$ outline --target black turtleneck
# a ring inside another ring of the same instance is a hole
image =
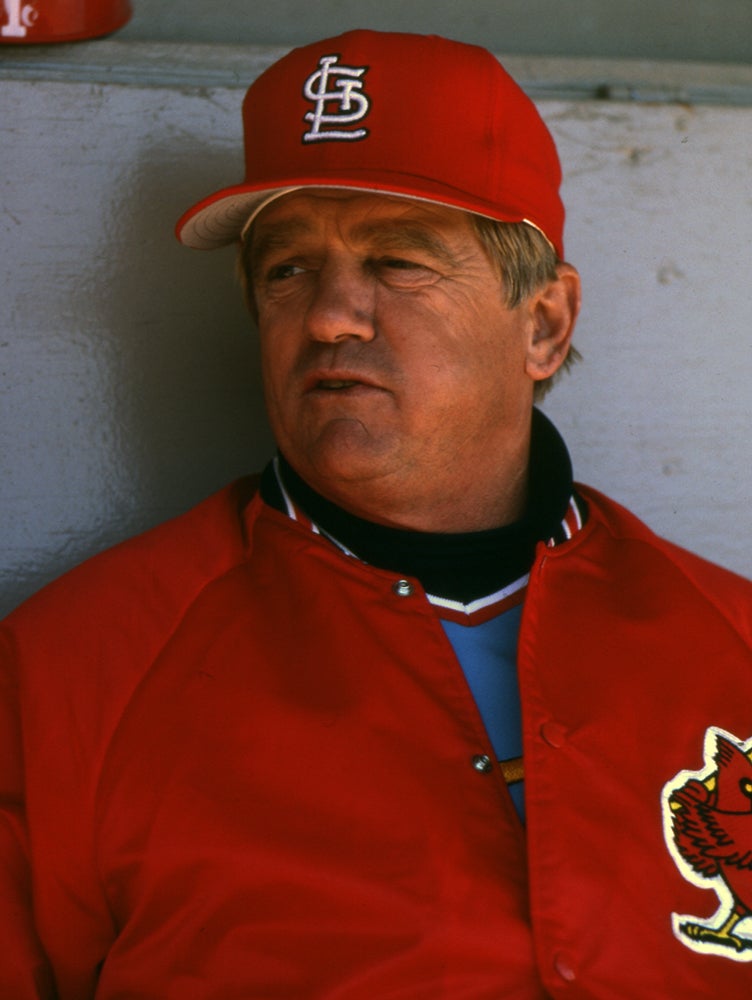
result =
[[[551,422],[539,410],[533,410],[527,508],[521,520],[496,529],[464,533],[432,533],[394,528],[365,520],[346,511],[314,491],[295,471],[280,453],[279,466],[282,483],[290,496],[323,533],[340,543],[366,563],[418,579],[428,593],[467,604],[476,599],[500,590],[529,572],[537,543],[551,539],[561,540],[561,525],[573,492],[571,463],[565,444]],[[262,475],[261,494],[266,503],[284,512],[286,508],[271,462]],[[578,498],[579,506],[584,515],[585,503]]]

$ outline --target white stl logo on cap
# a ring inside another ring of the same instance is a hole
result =
[[[0,34],[5,37],[22,38],[26,36],[29,28],[33,26],[38,17],[38,12],[31,3],[22,3],[22,0],[4,0],[4,4],[7,21],[0,30]]]
[[[337,126],[350,125],[364,119],[370,111],[370,100],[363,90],[363,76],[367,71],[367,67],[356,68],[338,65],[339,55],[329,55],[319,59],[319,68],[306,79],[303,90],[304,96],[315,104],[315,110],[306,113],[304,119],[311,123],[311,128],[303,136],[304,143],[329,140],[350,141],[364,139],[369,131],[365,128],[345,130],[321,127],[332,125]],[[339,112],[326,114],[327,102],[339,102]]]

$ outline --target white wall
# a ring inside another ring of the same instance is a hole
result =
[[[586,0],[562,4],[560,0],[463,0],[459,3],[430,0],[380,0],[377,4],[354,0],[276,0],[273,4],[234,0],[222,0],[221,4],[198,0],[133,0],[134,18],[120,35],[124,39],[295,45],[358,27],[415,32],[429,31],[488,47],[493,51],[531,55],[552,55],[738,62],[748,62],[752,54],[752,5],[749,0]]]
[[[568,176],[564,190],[570,218],[567,252],[583,273],[585,303],[578,340],[585,362],[552,396],[548,408],[571,444],[577,475],[627,504],[660,533],[746,575],[752,576],[752,352],[749,347],[752,301],[752,109],[590,104],[548,105],[544,110],[558,141]]]
[[[272,448],[263,415],[254,341],[239,301],[232,250],[206,254],[180,248],[171,233],[176,218],[197,198],[242,176],[239,105],[251,72],[236,85],[189,88],[183,78],[156,86],[4,79],[0,84],[0,509],[0,607],[6,610],[46,580],[95,550],[177,512],[236,475],[259,467]],[[569,440],[578,476],[626,503],[662,533],[736,570],[752,576],[752,353],[750,349],[752,213],[752,108],[545,100],[540,106],[558,140],[567,177],[568,256],[583,272],[586,301],[577,340],[586,360],[554,392],[547,407]]]

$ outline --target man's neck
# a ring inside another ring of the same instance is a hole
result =
[[[280,454],[276,463],[277,473],[271,464],[264,473],[261,490],[263,499],[272,506],[289,512],[291,504],[300,509],[322,532],[365,562],[419,578],[429,592],[451,597],[464,603],[503,587],[529,571],[537,543],[560,539],[561,523],[566,514],[572,493],[572,471],[566,447],[555,429],[541,413],[534,417],[531,453],[530,495],[524,510],[514,522],[502,527],[466,532],[426,532],[393,527],[357,516],[320,495],[293,470]]]
[[[358,489],[316,491],[338,507],[355,517],[371,523],[400,530],[436,534],[455,534],[485,531],[503,527],[520,520],[526,507],[528,470],[526,458],[513,472],[497,483],[482,484],[466,480],[458,481],[439,496],[428,488],[429,499],[415,492],[407,502],[402,502],[389,488],[389,484],[370,481],[358,485]]]

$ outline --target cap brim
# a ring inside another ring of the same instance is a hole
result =
[[[304,188],[331,188],[402,197],[458,209],[503,222],[526,222],[548,237],[534,220],[506,214],[497,206],[488,204],[463,192],[450,189],[443,185],[432,184],[421,177],[417,183],[406,182],[404,178],[386,178],[375,182],[340,178],[323,177],[294,180],[279,185],[251,187],[243,184],[221,190],[197,203],[183,215],[176,225],[176,236],[182,244],[195,249],[217,249],[237,241],[259,212],[272,201],[282,196]]]
[[[189,247],[199,249],[216,249],[234,242],[240,238],[245,227],[268,202],[295,189],[289,186],[271,189],[255,190],[243,185],[224,189],[206,198],[187,211],[177,223],[176,234],[181,243]]]

